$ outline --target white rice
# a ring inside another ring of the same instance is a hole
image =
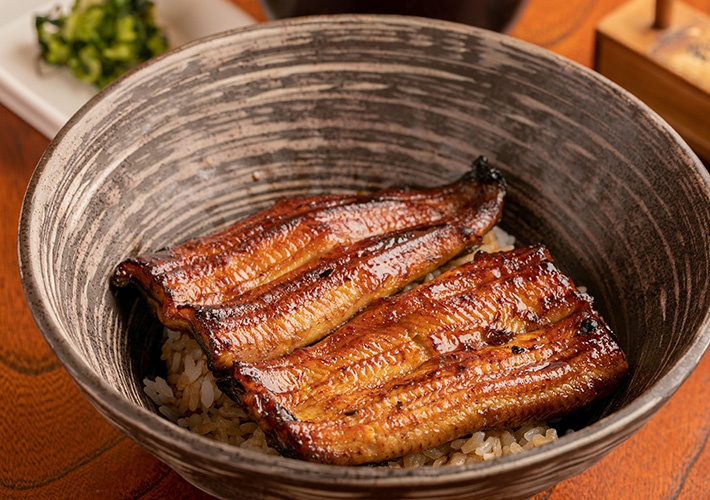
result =
[[[268,445],[265,434],[256,423],[250,420],[240,406],[219,390],[214,377],[207,367],[206,357],[199,345],[189,334],[165,330],[161,358],[166,365],[168,380],[158,377],[154,380],[144,379],[144,390],[157,406],[161,414],[181,427],[214,440],[275,455],[280,454]],[[558,438],[556,429],[546,424],[528,424],[516,429],[480,431],[431,449],[415,453],[387,463],[389,467],[412,467],[454,465],[484,461],[516,453],[545,444]],[[492,252],[513,249],[514,238],[496,227],[485,236],[480,251]],[[474,254],[470,254],[451,263],[441,270],[427,275],[423,282],[433,278],[445,270],[472,260]]]

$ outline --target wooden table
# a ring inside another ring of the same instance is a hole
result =
[[[209,498],[104,421],[77,389],[44,341],[35,325],[25,302],[17,269],[16,250],[16,230],[23,193],[34,168],[49,141],[4,107],[0,106],[0,249],[3,256],[0,265],[0,499],[45,499],[49,498],[114,499]],[[537,500],[588,499],[698,499],[710,497],[710,353],[669,403],[638,433],[591,469],[540,494]],[[511,35],[544,47],[588,66],[592,63],[595,26],[599,19],[620,4],[620,0],[530,0],[526,10]],[[265,19],[256,0],[233,0],[259,20]],[[710,14],[710,0],[688,2]]]

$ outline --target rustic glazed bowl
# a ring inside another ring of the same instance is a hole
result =
[[[22,278],[31,310],[48,343],[86,396],[108,420],[195,485],[219,497],[304,499],[389,498],[526,498],[589,467],[642,426],[691,373],[708,346],[710,190],[707,172],[677,134],[640,102],[596,74],[548,52],[498,34],[446,22],[402,17],[344,16],[281,21],[221,34],[167,53],[109,86],[79,111],[51,143],[29,184],[19,226],[19,253]],[[432,186],[457,178],[480,153],[501,169],[510,188],[502,226],[522,242],[545,242],[561,267],[589,289],[628,355],[632,375],[613,396],[568,419],[576,432],[532,451],[483,463],[435,469],[394,470],[384,467],[335,467],[264,455],[213,442],[180,428],[160,416],[141,388],[141,379],[164,371],[158,357],[161,329],[135,295],[113,293],[108,276],[121,259],[212,231],[285,195],[369,190],[393,185]]]

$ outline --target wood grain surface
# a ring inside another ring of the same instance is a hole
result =
[[[0,105],[0,253],[0,384],[0,498],[21,499],[73,498],[80,499],[201,499],[210,497],[196,489],[104,421],[73,384],[44,341],[33,321],[25,301],[17,268],[16,249],[17,223],[24,190],[36,164],[49,141],[6,108]],[[535,499],[701,499],[710,497],[710,355],[706,355],[700,365],[669,403],[638,433],[591,469],[540,494]],[[591,66],[594,47],[594,28],[600,19],[620,4],[618,0],[531,0],[511,35],[546,48],[587,66]],[[256,0],[232,0],[260,21],[265,19]],[[710,14],[710,0],[696,0],[688,3]]]

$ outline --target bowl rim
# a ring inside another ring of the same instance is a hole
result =
[[[322,464],[264,454],[217,442],[183,429],[159,415],[129,401],[91,369],[64,338],[59,324],[53,320],[51,311],[41,299],[43,290],[32,263],[35,252],[30,243],[30,228],[38,223],[37,198],[45,172],[55,154],[61,150],[64,137],[81,124],[83,117],[124,86],[129,85],[134,74],[147,72],[178,57],[180,53],[242,36],[312,24],[337,23],[364,25],[375,22],[473,33],[581,73],[613,93],[637,111],[644,114],[674,142],[705,183],[706,192],[710,193],[710,176],[696,155],[678,134],[659,115],[630,93],[591,69],[545,49],[506,35],[448,21],[396,15],[339,14],[324,16],[312,16],[270,21],[223,32],[173,48],[124,74],[93,97],[73,115],[52,140],[40,159],[28,184],[22,205],[18,228],[17,251],[20,275],[25,295],[32,315],[41,333],[74,382],[105,417],[116,426],[116,419],[140,428],[160,442],[166,442],[171,435],[178,437],[169,444],[187,454],[199,455],[204,460],[231,461],[239,470],[273,476],[298,484],[312,481],[339,486],[372,487],[437,485],[454,482],[470,482],[494,475],[540,464],[570,453],[582,446],[600,442],[624,428],[638,429],[670,398],[690,375],[710,346],[710,309],[706,314],[693,342],[666,374],[626,406],[564,438],[520,454],[501,457],[495,460],[453,467],[398,469],[383,467],[339,466]],[[109,417],[97,402],[110,408],[113,412]],[[619,443],[608,445],[605,455]]]

